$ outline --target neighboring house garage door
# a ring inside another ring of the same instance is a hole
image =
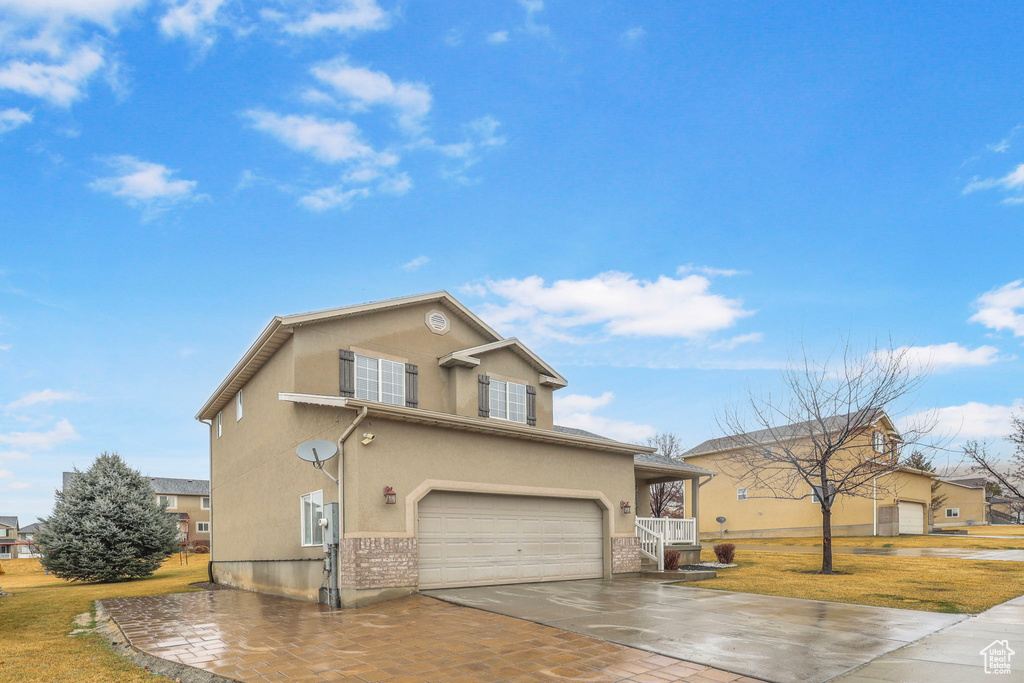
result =
[[[924,504],[911,502],[899,501],[899,534],[924,534]]]
[[[603,534],[602,513],[596,502],[589,500],[434,491],[419,502],[419,588],[432,588],[590,578],[601,578],[603,574]]]

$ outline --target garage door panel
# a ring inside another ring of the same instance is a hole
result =
[[[603,524],[601,511],[593,501],[584,500],[446,492],[434,492],[423,498],[419,507],[420,551],[420,588],[429,588],[582,578],[600,578],[603,574]]]
[[[924,534],[924,505],[920,503],[916,503],[907,501],[901,501],[898,503],[899,533],[904,534]]]

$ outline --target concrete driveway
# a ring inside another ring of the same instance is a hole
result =
[[[427,595],[458,604],[528,620],[632,647],[778,683],[826,681],[967,618],[963,616],[673,586],[640,579],[619,579],[612,581],[594,580],[426,591]]]

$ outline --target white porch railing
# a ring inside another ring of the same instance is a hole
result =
[[[640,548],[641,554],[657,562],[658,571],[664,571],[664,539],[662,534],[653,531],[641,525],[641,520],[639,517],[635,522],[636,534],[640,543]]]
[[[12,559],[12,554],[10,553],[0,553],[0,560],[8,560]]]
[[[671,545],[676,544],[697,544],[696,522],[695,518],[658,518],[636,517],[636,526],[652,533],[660,535],[663,539],[665,544]]]

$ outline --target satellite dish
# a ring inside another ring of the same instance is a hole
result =
[[[337,454],[338,450],[337,446],[334,442],[325,440],[307,441],[296,448],[296,454],[300,459],[317,464],[331,459]]]
[[[724,516],[720,516],[716,518],[716,522],[720,524],[724,524],[727,520]],[[314,443],[319,443],[317,442],[311,442]]]

